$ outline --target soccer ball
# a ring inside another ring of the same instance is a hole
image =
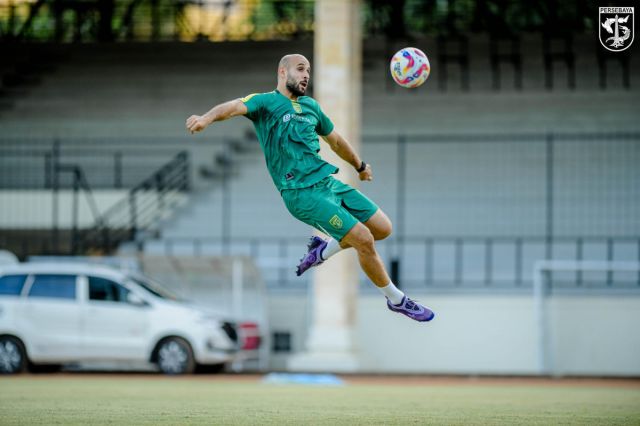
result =
[[[415,88],[421,86],[427,79],[430,73],[430,66],[429,61],[424,52],[416,48],[410,47],[406,47],[394,54],[390,62],[390,69],[392,77],[397,84],[405,88]]]

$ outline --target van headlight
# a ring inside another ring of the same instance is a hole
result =
[[[206,342],[206,346],[207,350],[211,351],[216,350],[216,345],[214,340],[212,339],[208,339]]]

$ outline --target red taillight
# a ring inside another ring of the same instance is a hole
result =
[[[261,340],[257,323],[249,322],[239,323],[240,338],[242,343],[242,350],[254,350],[258,349],[261,343]]]

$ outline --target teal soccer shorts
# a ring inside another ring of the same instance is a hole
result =
[[[377,205],[356,189],[332,177],[328,176],[314,185],[306,188],[296,189],[286,189],[282,191],[281,195],[287,208],[294,217],[339,241],[359,222],[367,222],[378,209]]]

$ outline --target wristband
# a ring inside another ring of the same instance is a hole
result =
[[[363,172],[366,169],[367,163],[366,163],[363,161],[362,160],[360,167],[357,169],[355,170],[359,173]]]

